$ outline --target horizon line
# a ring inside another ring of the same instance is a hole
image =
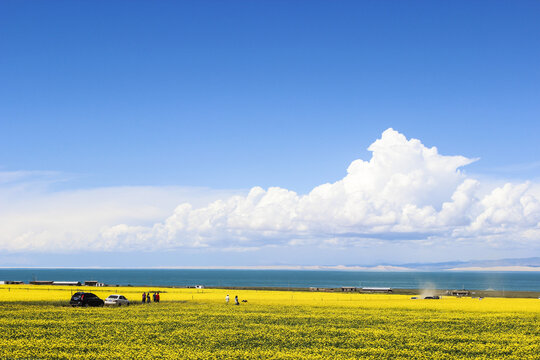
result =
[[[367,266],[327,265],[271,265],[269,266],[171,266],[149,267],[105,267],[97,266],[75,267],[68,266],[62,267],[37,266],[31,267],[8,267],[0,266],[0,270],[30,270],[34,269],[39,270],[129,270],[270,270],[313,271],[355,271],[378,272],[540,272],[540,266],[488,266],[484,267],[476,266],[452,267],[441,269],[421,269],[398,266],[387,265]]]

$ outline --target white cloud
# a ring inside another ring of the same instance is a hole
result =
[[[103,238],[129,244],[139,243],[141,238],[151,239],[162,247],[202,247],[259,246],[271,244],[285,244],[299,246],[310,244],[345,246],[363,239],[456,239],[478,236],[493,240],[490,236],[504,234],[513,239],[528,239],[538,241],[534,229],[539,229],[540,209],[538,198],[527,184],[508,184],[494,189],[482,198],[479,182],[466,176],[460,169],[476,160],[460,156],[446,156],[439,154],[435,147],[427,148],[417,139],[406,140],[405,136],[389,128],[369,148],[373,155],[369,161],[356,160],[351,163],[344,178],[334,183],[323,184],[302,196],[286,189],[272,187],[266,190],[255,186],[247,195],[217,201],[205,207],[195,208],[188,204],[180,204],[169,218],[151,227],[104,233]]]
[[[153,187],[149,186],[115,187],[59,191],[49,191],[47,185],[55,180],[41,178],[34,173],[17,172],[18,176],[5,175],[12,181],[0,187],[0,250],[5,251],[69,252],[83,250],[109,250],[130,248],[131,244],[124,244],[112,240],[112,236],[105,238],[100,234],[105,233],[113,234],[115,228],[133,231],[149,226],[169,215],[180,201],[188,201],[202,206],[218,198],[232,196],[240,191],[219,191],[202,188],[176,187]]]
[[[73,194],[66,194],[59,208],[56,204],[40,214],[45,218],[23,216],[19,221],[30,222],[32,231],[21,231],[22,226],[12,228],[11,241],[7,240],[5,229],[1,235],[0,248],[6,250],[18,250],[53,251],[62,247],[72,250],[159,250],[182,248],[240,249],[244,251],[265,246],[323,246],[346,247],[368,242],[421,240],[431,244],[446,242],[469,242],[538,244],[540,240],[540,194],[538,184],[527,183],[492,186],[469,177],[460,169],[476,160],[460,156],[447,156],[439,154],[436,147],[426,148],[419,140],[407,138],[393,129],[388,129],[369,148],[373,155],[369,161],[356,160],[351,163],[344,178],[336,182],[320,185],[307,194],[301,195],[287,189],[272,187],[266,190],[256,186],[244,195],[222,196],[210,203],[194,202],[197,196],[191,196],[191,201],[180,203],[170,215],[163,215],[163,208],[158,205],[137,207],[133,202],[134,193],[126,191],[121,199],[115,198],[120,207],[108,206],[105,200],[116,191],[98,190],[98,195],[88,191],[79,199]],[[69,215],[70,201],[91,202],[84,214]],[[73,226],[64,228],[66,222],[72,225],[80,221],[83,226],[74,232]],[[167,190],[161,189],[162,196]]]

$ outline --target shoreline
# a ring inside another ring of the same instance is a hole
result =
[[[455,289],[408,289],[392,288],[392,292],[362,291],[341,291],[341,288],[329,288],[325,290],[314,291],[309,288],[265,287],[207,287],[199,290],[210,289],[237,290],[250,290],[273,291],[287,291],[318,292],[328,292],[350,294],[374,294],[397,295],[418,295],[425,294],[443,296],[450,296],[454,297],[456,296],[446,293]],[[467,289],[471,294],[461,297],[491,297],[514,298],[540,298],[540,291],[516,291],[494,290],[483,290]],[[172,286],[169,288],[191,288],[189,287],[184,287]]]
[[[341,287],[329,288],[319,288],[315,290],[305,287],[272,287],[250,286],[220,286],[216,287],[212,286],[200,288],[193,286],[159,285],[138,285],[106,284],[103,286],[94,286],[82,285],[78,286],[56,285],[13,284],[12,284],[2,284],[0,289],[5,288],[31,287],[36,289],[56,287],[66,290],[71,289],[76,290],[87,289],[90,293],[92,289],[101,290],[119,288],[176,289],[191,289],[203,292],[205,290],[268,291],[293,292],[330,293],[354,295],[379,294],[389,295],[434,296],[434,295],[448,297],[470,297],[474,298],[483,297],[510,298],[536,298],[540,299],[540,291],[529,291],[485,290],[467,289],[463,290],[459,289],[432,289],[388,288],[392,291],[363,290],[360,287],[353,290],[344,291]],[[458,296],[451,293],[454,290],[467,292],[467,295]]]

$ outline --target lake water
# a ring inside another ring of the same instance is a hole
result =
[[[32,280],[77,281],[95,280],[110,285],[127,285],[182,286],[203,285],[207,287],[293,287],[297,288],[318,287],[338,287],[342,286],[408,288],[467,289],[484,290],[488,289],[514,291],[540,291],[540,273],[536,272],[392,272],[336,271],[280,270],[240,270],[144,269],[0,269],[0,280],[18,280],[27,283]]]

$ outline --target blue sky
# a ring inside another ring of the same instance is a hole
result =
[[[196,2],[134,1],[2,1],[0,5],[0,173],[4,173],[2,213],[5,219],[41,224],[35,232],[4,234],[3,248],[17,255],[25,265],[41,265],[58,255],[62,264],[86,249],[74,247],[65,257],[56,254],[59,244],[42,234],[62,230],[62,222],[42,224],[36,218],[59,211],[55,204],[65,204],[65,211],[87,217],[109,207],[124,215],[105,220],[96,219],[89,228],[103,230],[121,224],[143,227],[164,223],[178,205],[188,201],[195,209],[238,194],[246,196],[251,187],[281,187],[305,196],[319,185],[342,180],[350,163],[357,159],[369,161],[373,153],[366,149],[389,127],[445,156],[456,155],[479,160],[453,169],[447,177],[459,171],[483,183],[478,198],[509,181],[516,186],[528,180],[532,189],[520,196],[536,198],[536,186],[540,181],[540,153],[538,143],[540,104],[540,3],[536,1],[442,2],[418,1],[307,1],[200,1]],[[456,258],[466,250],[448,251],[449,230],[409,229],[407,233],[425,232],[415,240],[426,241],[426,232],[437,232],[437,246],[423,254],[421,246],[386,239],[404,231],[402,227],[383,230],[354,228],[355,236],[383,237],[383,243],[343,245],[344,252],[333,255],[313,243],[297,246],[285,263],[351,263],[419,260]],[[223,233],[200,249],[186,249],[184,244],[145,249],[135,246],[91,249],[99,259],[125,251],[129,258],[166,257],[164,248],[179,254],[166,262],[176,267],[193,258],[182,254],[193,251],[202,254],[191,265],[229,264],[220,249],[239,244],[221,246]],[[270,242],[252,229],[239,235],[256,244],[226,257],[242,265],[265,265],[289,250],[287,246]],[[492,247],[493,239],[468,245],[466,258],[523,256],[540,248],[536,234],[523,246],[523,235],[516,230],[508,236],[518,242]],[[24,250],[11,246],[13,239],[34,238]],[[534,216],[521,224],[520,231],[537,231]],[[335,221],[331,237],[351,232],[349,228],[336,228]],[[77,208],[92,198],[96,204],[92,211]],[[437,193],[450,199],[452,193],[446,188]],[[125,216],[127,208],[147,209]],[[363,256],[345,256],[352,248]],[[134,205],[132,197],[145,199]],[[443,200],[432,207],[439,211]],[[28,210],[41,207],[40,214]],[[298,230],[286,236],[300,236]]]

